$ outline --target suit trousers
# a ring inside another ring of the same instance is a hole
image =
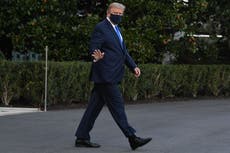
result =
[[[76,132],[75,136],[79,139],[83,139],[90,140],[90,136],[89,134],[94,125],[95,121],[103,107],[105,103],[106,104],[113,118],[126,137],[132,136],[134,135],[136,131],[128,124],[126,113],[125,114],[124,101],[122,95],[117,84],[94,84],[94,87],[91,93],[91,96],[86,110],[81,120]]]

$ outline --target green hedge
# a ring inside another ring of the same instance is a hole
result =
[[[141,77],[137,79],[127,70],[123,81],[120,86],[126,100],[141,100],[161,98],[184,97],[215,96],[230,96],[230,65],[162,65],[144,64],[140,66],[142,73]],[[0,61],[0,91],[1,103],[7,105],[11,103],[12,105],[19,104],[24,104],[38,107],[43,104],[44,94],[44,71],[45,63],[41,62],[26,63],[24,62],[14,62]],[[89,82],[88,76],[90,69],[90,63],[80,62],[49,62],[48,77],[48,105],[61,104],[70,104],[74,102],[86,102],[89,97],[93,84]]]

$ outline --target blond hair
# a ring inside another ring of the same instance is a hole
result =
[[[107,14],[109,12],[111,8],[118,8],[123,10],[124,11],[126,7],[124,7],[126,6],[122,4],[117,2],[114,2],[110,4],[107,10]]]

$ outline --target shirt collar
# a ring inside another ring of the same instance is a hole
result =
[[[109,17],[106,17],[109,22],[110,22],[114,29],[115,29],[116,24],[115,26],[111,21]]]

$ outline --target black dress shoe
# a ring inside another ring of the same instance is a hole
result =
[[[93,143],[88,140],[86,140],[76,139],[75,143],[75,147],[87,147],[94,148],[98,148],[101,146],[99,144]]]
[[[132,137],[129,137],[129,142],[132,149],[132,150],[136,150],[135,149],[142,146],[146,144],[152,140],[152,138],[142,138],[134,136],[130,136]]]

